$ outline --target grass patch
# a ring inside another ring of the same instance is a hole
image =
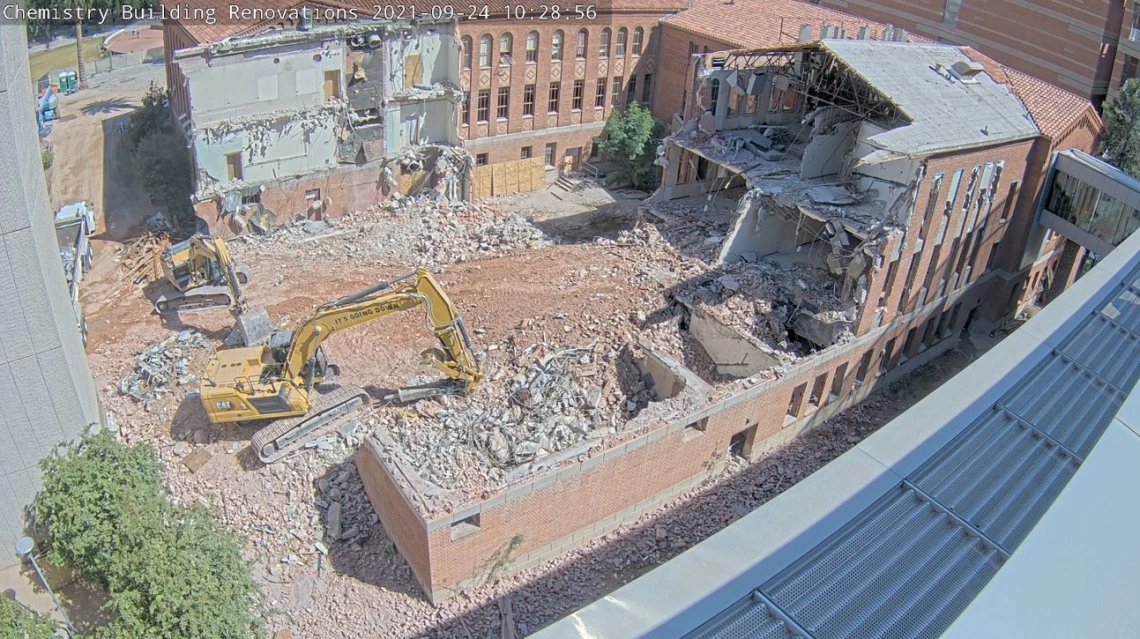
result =
[[[33,82],[37,81],[49,72],[71,68],[75,68],[77,63],[74,43],[57,45],[45,51],[39,51],[29,54],[30,75]],[[85,61],[90,61],[100,58],[104,35],[84,39],[82,50]]]

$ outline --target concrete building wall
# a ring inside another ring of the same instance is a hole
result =
[[[1019,0],[821,0],[820,4],[868,19],[894,25],[933,39],[971,46],[1001,63],[1088,98],[1098,105],[1108,91],[1123,15],[1123,3],[1112,0],[1092,0],[1085,2],[1072,2],[1068,0],[1037,0],[1030,2]]]
[[[100,420],[96,394],[69,299],[41,165],[29,76],[25,28],[19,23],[0,24],[0,101],[7,116],[0,118],[0,288],[0,564],[14,559],[13,542],[24,533],[24,511],[40,485],[37,463],[59,443],[77,435]]]
[[[236,129],[224,136],[200,130],[193,140],[193,151],[200,180],[204,177],[212,181],[225,182],[229,180],[228,156],[240,153],[242,178],[249,183],[275,179],[279,176],[299,175],[327,169],[336,165],[337,119],[286,120],[265,122],[262,126]]]
[[[690,88],[689,79],[692,66],[690,52],[695,48],[700,52],[725,50],[733,48],[729,43],[692,34],[668,23],[661,23],[662,44],[658,56],[658,64],[660,79],[652,107],[654,115],[667,123],[672,123],[675,115],[680,113],[683,103],[688,102]]]

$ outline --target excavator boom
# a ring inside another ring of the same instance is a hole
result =
[[[315,389],[332,369],[320,346],[334,333],[423,305],[430,327],[440,346],[429,351],[428,362],[447,377],[462,382],[466,392],[472,392],[482,377],[467,334],[457,310],[427,270],[419,269],[412,273],[318,307],[290,333],[274,335],[269,345],[222,350],[214,353],[204,375],[199,394],[211,422],[218,423],[271,419],[277,420],[254,435],[250,442],[266,464],[305,444],[316,431],[344,419],[368,400],[367,393],[348,385],[326,395]]]

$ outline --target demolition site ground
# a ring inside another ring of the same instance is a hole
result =
[[[361,441],[372,436],[386,441],[384,454],[414,468],[422,482],[417,505],[423,515],[453,511],[567,455],[594,455],[642,424],[673,418],[692,406],[758,383],[816,348],[770,317],[787,317],[808,295],[821,310],[835,293],[828,273],[806,264],[761,260],[720,269],[712,266],[720,240],[730,227],[725,211],[688,204],[649,205],[635,199],[605,198],[606,191],[584,184],[581,191],[550,199],[550,191],[454,208],[416,199],[327,221],[296,221],[264,234],[239,237],[229,243],[236,260],[254,274],[244,291],[252,304],[266,307],[277,328],[291,329],[312,307],[422,266],[431,268],[465,321],[486,377],[473,397],[445,396],[400,406],[388,397],[398,388],[439,379],[419,355],[434,342],[417,309],[334,335],[324,345],[343,382],[365,387],[373,403],[350,421],[281,462],[263,467],[248,446],[252,428],[210,425],[196,395],[197,381],[212,349],[223,347],[234,322],[224,308],[160,320],[148,299],[162,288],[147,263],[154,247],[137,239],[97,256],[107,274],[92,286],[102,297],[90,318],[89,360],[104,404],[124,439],[157,447],[175,499],[204,503],[247,539],[246,552],[274,617],[269,629],[288,629],[297,637],[442,637],[497,636],[504,614],[512,614],[520,633],[532,631],[638,576],[763,503],[859,441],[966,363],[957,350],[919,371],[905,398],[876,396],[758,462],[732,461],[723,481],[695,488],[664,509],[544,565],[469,590],[433,608],[369,504],[352,458]],[[778,363],[745,379],[725,375],[688,329],[688,307],[699,307],[774,356]],[[665,397],[641,368],[648,350],[681,363],[706,383]]]

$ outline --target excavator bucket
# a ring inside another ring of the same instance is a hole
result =
[[[266,343],[272,334],[273,327],[266,308],[260,306],[248,310],[237,317],[237,328],[245,346],[253,346]]]

